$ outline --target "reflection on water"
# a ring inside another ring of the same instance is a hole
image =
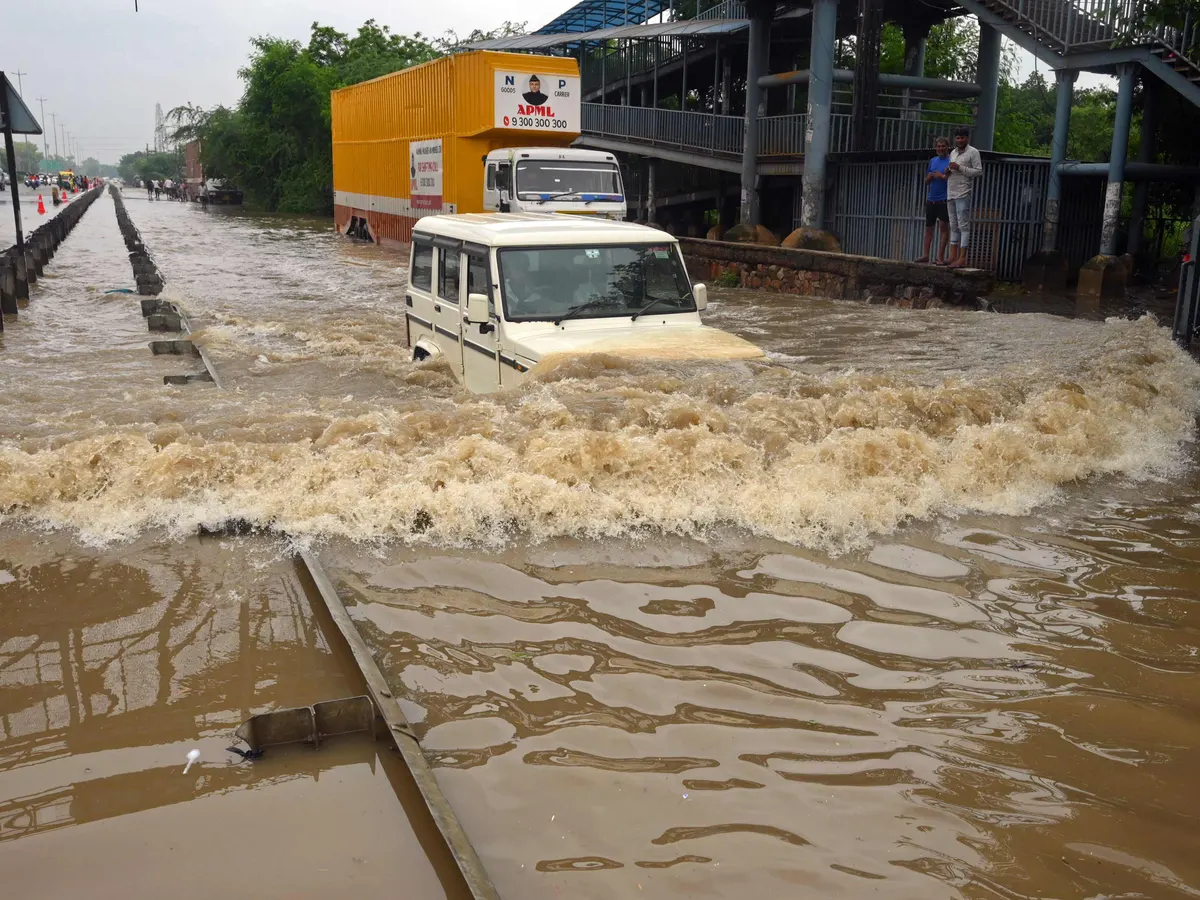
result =
[[[0,493],[6,571],[49,580],[64,560],[122,553],[129,569],[74,561],[68,592],[105,579],[151,585],[136,602],[114,587],[98,591],[92,619],[25,593],[0,610],[0,753],[0,786],[27,761],[44,779],[15,778],[7,829],[45,822],[84,821],[74,747],[91,728],[137,756],[113,772],[168,772],[183,748],[261,708],[345,694],[292,581],[259,556],[267,538],[205,544],[149,538],[235,517],[315,541],[410,717],[503,897],[764,896],[1008,897],[1196,897],[1200,872],[1195,858],[1200,626],[1195,600],[1200,504],[1193,439],[1200,398],[1200,370],[1148,321],[1099,323],[947,311],[903,311],[717,291],[708,320],[762,344],[766,363],[663,367],[598,358],[560,366],[515,395],[466,396],[444,370],[408,361],[399,306],[403,259],[376,247],[341,241],[322,224],[155,203],[131,209],[178,299],[192,311],[231,389],[161,386],[175,361],[150,358],[135,301],[91,289],[129,278],[107,198],[101,199],[72,236],[78,257],[58,271],[3,340],[9,402],[0,411]],[[27,535],[32,525],[58,530],[50,547]],[[213,793],[238,793],[234,766]],[[71,550],[76,535],[107,550]]]
[[[403,777],[397,763],[369,741],[330,742],[317,751],[301,748],[272,751],[261,761],[246,764],[228,750],[232,730],[251,714],[359,693],[360,687],[329,649],[295,574],[274,548],[195,540],[176,545],[138,544],[110,554],[80,550],[64,538],[25,537],[0,530],[0,863],[8,889],[25,896],[159,896],[212,897],[212,863],[243,890],[280,891],[294,897],[327,896],[350,881],[378,897],[400,876],[413,885],[413,897],[445,896],[390,785]],[[183,776],[184,761],[193,747],[201,752],[200,763]]]
[[[587,545],[563,542],[490,556],[326,548],[361,627],[422,730],[422,740],[504,896],[587,896],[734,896],[748,890],[771,896],[807,888],[822,896],[1195,896],[1200,872],[1191,851],[1200,822],[1191,800],[1200,785],[1189,758],[1199,743],[1200,632],[1189,589],[1200,555],[1195,538],[1200,485],[1192,480],[1186,493],[1123,491],[1120,502],[1080,496],[1059,510],[1069,525],[1031,519],[971,520],[906,530],[903,542],[832,560],[765,543],[629,546],[626,563],[597,562]],[[1156,512],[1133,522],[1124,503],[1152,498]]]

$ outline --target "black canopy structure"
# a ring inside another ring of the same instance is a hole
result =
[[[3,131],[7,165],[10,182],[16,237],[16,246],[19,257],[23,262],[25,249],[21,223],[13,134],[42,134],[42,129],[4,72],[0,71],[0,127]]]

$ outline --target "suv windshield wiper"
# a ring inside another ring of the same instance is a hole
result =
[[[570,191],[566,191],[544,198],[540,200],[540,206],[551,200],[559,200],[576,195],[582,197],[584,192],[577,190]],[[586,205],[594,201],[593,200],[589,199],[584,201]]]
[[[631,321],[636,321],[637,318],[645,313],[654,306],[660,303],[669,302],[667,298],[659,297],[652,300],[636,312],[631,315]]]
[[[580,313],[589,309],[604,305],[605,301],[601,298],[597,298],[571,307],[563,314],[552,323],[555,325],[559,325],[567,319],[574,317]]]

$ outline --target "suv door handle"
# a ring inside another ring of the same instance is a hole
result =
[[[435,303],[433,307],[434,312],[436,313],[440,313],[441,311],[441,306]]]
[[[409,294],[405,294],[405,301],[407,307],[413,307],[414,302],[412,296]]]

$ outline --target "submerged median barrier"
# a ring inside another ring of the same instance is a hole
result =
[[[110,186],[119,228],[126,245],[138,292],[142,296],[141,311],[150,332],[180,332],[190,336],[192,330],[185,312],[176,304],[160,298],[165,282],[156,261],[146,247],[139,230],[131,220],[121,194],[114,186]],[[150,350],[155,355],[199,356],[204,369],[200,372],[163,376],[165,385],[181,385],[199,382],[215,382],[219,385],[215,370],[205,350],[189,338],[150,341]]]
[[[29,286],[37,281],[61,244],[78,223],[84,213],[96,199],[100,191],[99,187],[86,190],[56,215],[30,232],[24,241],[24,252],[14,245],[0,254],[0,311],[4,314],[18,314],[18,300],[28,300],[30,296]],[[4,326],[0,318],[0,331]]]

